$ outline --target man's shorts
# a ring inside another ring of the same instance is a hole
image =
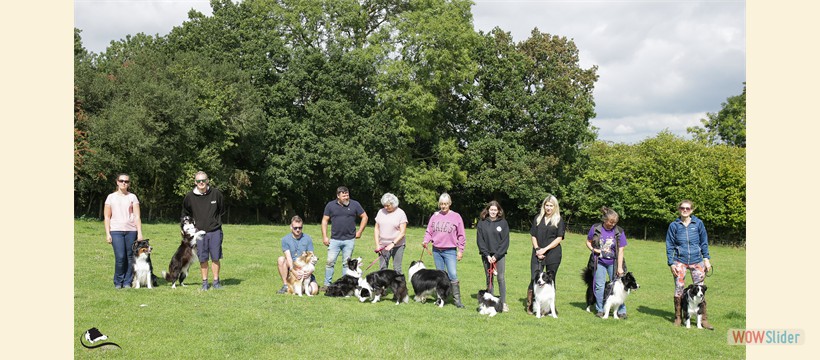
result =
[[[221,228],[207,233],[197,242],[197,255],[200,262],[206,262],[210,259],[212,261],[219,261],[222,257],[222,247],[223,233]]]

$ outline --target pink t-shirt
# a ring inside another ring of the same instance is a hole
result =
[[[135,220],[136,220],[133,210],[133,204],[139,204],[137,197],[132,193],[128,193],[127,195],[123,195],[119,192],[115,192],[108,195],[104,204],[111,207],[110,231],[137,231]]]
[[[402,209],[397,208],[392,212],[388,212],[383,208],[378,211],[375,221],[379,225],[380,241],[380,246],[386,246],[398,236],[400,232],[400,225],[404,223],[409,223],[405,213]],[[405,242],[405,237],[403,237],[396,242],[396,247],[403,245]]]

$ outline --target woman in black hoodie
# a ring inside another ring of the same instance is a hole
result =
[[[506,260],[505,256],[509,247],[509,227],[507,222],[504,218],[504,214],[503,210],[498,202],[494,200],[489,202],[480,215],[480,220],[477,225],[477,245],[483,262],[488,292],[492,292],[493,286],[491,279],[491,274],[496,278],[498,283],[500,300],[503,304],[503,311],[509,311],[506,300],[505,266]],[[494,267],[494,271],[489,270]]]

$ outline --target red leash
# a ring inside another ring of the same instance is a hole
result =
[[[382,247],[373,251],[379,254],[379,255],[365,270],[366,271],[377,261],[381,258],[381,251],[384,250],[385,247]]]
[[[494,273],[496,272],[496,262],[492,263],[491,263],[489,268],[488,269],[489,280],[488,282],[487,289],[491,289],[492,288],[493,280]]]

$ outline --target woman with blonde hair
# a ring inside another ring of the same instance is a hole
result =
[[[537,271],[551,270],[555,274],[557,280],[557,273],[562,257],[561,242],[565,235],[565,229],[566,225],[560,214],[560,209],[558,201],[556,197],[548,194],[541,204],[539,213],[535,218],[532,224],[530,231],[533,250],[531,260],[531,279],[535,278],[534,277]],[[528,288],[527,297],[527,313],[532,315],[533,289],[533,280],[531,280]]]

